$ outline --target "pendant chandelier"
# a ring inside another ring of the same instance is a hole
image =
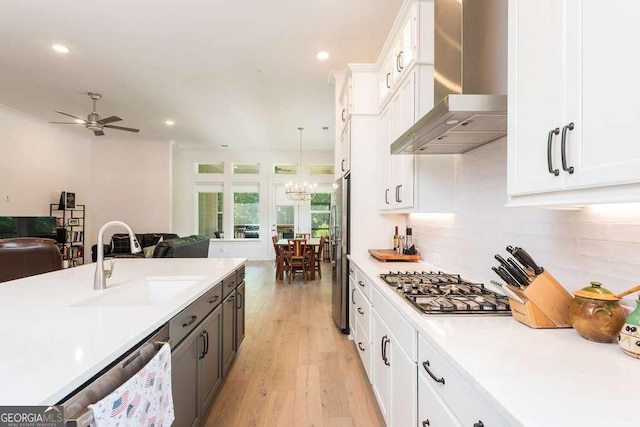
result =
[[[316,189],[316,184],[310,184],[306,182],[302,183],[299,181],[295,183],[289,182],[285,187],[285,191],[288,198],[294,201],[306,201],[311,200],[315,197]],[[301,176],[302,166],[302,134],[303,128],[298,126],[298,130],[300,131],[300,146],[299,161],[298,172]]]

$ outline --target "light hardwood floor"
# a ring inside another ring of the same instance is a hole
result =
[[[353,426],[384,426],[384,422],[353,342],[336,328],[331,317],[331,271],[329,263],[323,262],[322,278],[304,283],[298,275],[292,283],[274,280],[275,273],[274,262],[247,262],[246,273],[246,335],[227,378],[215,398],[215,402],[204,424],[206,427],[243,426],[324,426],[328,427]]]

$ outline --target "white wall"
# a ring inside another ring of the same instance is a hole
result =
[[[28,216],[49,215],[49,203],[58,203],[61,191],[76,192],[77,204],[86,204],[89,185],[89,162],[91,150],[91,139],[69,131],[62,126],[57,126],[4,106],[0,105],[0,216]]]
[[[166,141],[143,140],[136,136],[128,140],[114,140],[106,137],[94,138],[90,161],[91,166],[90,177],[90,194],[87,208],[90,213],[91,225],[87,230],[86,244],[90,251],[90,246],[96,242],[98,229],[108,221],[117,220],[123,221],[132,227],[135,233],[158,232],[172,232],[171,215],[171,150],[170,143]],[[115,227],[106,232],[105,240],[112,234],[125,231]]]
[[[212,239],[209,253],[211,257],[245,257],[262,260],[272,258],[271,242],[272,228],[274,221],[271,202],[274,198],[273,187],[274,183],[285,183],[291,181],[297,181],[298,177],[291,175],[274,175],[272,171],[275,164],[298,164],[300,155],[299,150],[248,150],[183,148],[175,147],[173,153],[173,230],[180,235],[197,234],[197,225],[195,220],[196,206],[196,183],[222,183],[225,189],[224,210],[224,223],[232,225],[232,201],[226,188],[232,188],[234,183],[258,183],[260,187],[260,239],[232,239],[229,230],[225,230],[225,239]],[[302,153],[303,171],[309,171],[309,165],[333,165],[333,150],[309,150]],[[225,175],[200,175],[196,173],[195,163],[220,163],[225,162]],[[245,164],[260,163],[260,175],[232,175],[231,168],[233,162]],[[332,184],[333,176],[303,176],[301,179],[311,182]]]
[[[494,254],[508,255],[504,248],[508,245],[523,247],[570,292],[589,285],[589,281],[599,281],[614,293],[624,290],[640,282],[640,205],[616,205],[584,207],[580,210],[557,210],[526,208],[506,208],[506,137],[459,156],[456,167],[455,215],[409,215],[408,221],[413,227],[414,238],[425,259],[447,270],[461,274],[467,279],[480,281],[499,280],[489,267],[499,264],[494,259]],[[628,297],[625,303],[634,306],[633,297]]]

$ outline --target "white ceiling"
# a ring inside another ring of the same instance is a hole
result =
[[[92,110],[87,91],[101,92],[104,98],[98,102],[97,111],[102,117],[116,115],[124,119],[114,125],[141,128],[140,134],[105,129],[109,137],[130,139],[145,138],[177,141],[180,145],[189,146],[229,144],[230,148],[297,148],[299,143],[298,125],[305,128],[302,139],[304,148],[332,148],[334,135],[333,88],[328,82],[329,71],[344,69],[347,62],[375,62],[401,5],[402,0],[137,0],[85,1],[73,0],[21,0],[3,2],[0,14],[0,103],[48,121],[66,121],[66,117],[53,112],[59,110],[83,117]],[[72,51],[62,56],[51,49],[53,43],[65,44]],[[329,51],[331,58],[325,62],[318,61],[314,55],[321,50]],[[74,125],[75,130],[93,137],[91,132],[80,125]],[[164,120],[171,118],[177,123],[173,128],[165,127]]]

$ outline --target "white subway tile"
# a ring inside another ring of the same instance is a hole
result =
[[[609,232],[609,240],[614,241],[621,242],[640,243],[640,225],[630,224],[612,224],[608,226]]]

